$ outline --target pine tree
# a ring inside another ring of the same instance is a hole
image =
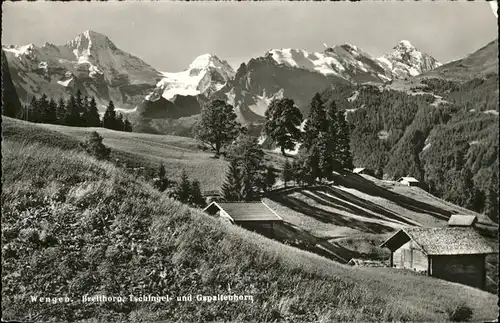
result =
[[[129,119],[125,119],[124,124],[124,128],[126,132],[132,132],[133,130],[132,124],[127,120]]]
[[[85,110],[85,99],[83,98],[81,90],[78,89],[76,94],[75,97],[75,103],[76,109],[78,116],[78,126],[85,126],[84,114]]]
[[[276,182],[276,179],[277,177],[272,166],[267,166],[266,169],[263,184],[264,184],[263,187],[266,192],[271,191],[273,187]]]
[[[115,123],[115,130],[121,131],[125,131],[125,128],[123,119],[123,115],[120,113],[119,113],[116,118]]]
[[[304,132],[303,148],[310,149],[314,145],[319,134],[321,132],[325,131],[326,127],[326,115],[324,106],[320,94],[316,93],[312,99],[310,106],[310,112],[307,120],[304,127],[305,134]]]
[[[57,123],[57,104],[53,98],[51,98],[48,104],[46,113],[47,119],[46,123],[55,124]]]
[[[78,107],[76,102],[76,98],[72,95],[71,95],[66,105],[66,109],[65,114],[63,118],[64,122],[64,125],[71,126],[78,126],[81,124],[81,120],[80,115],[78,111]]]
[[[94,97],[91,97],[90,101],[87,101],[86,107],[85,109],[84,118],[86,126],[91,127],[99,127],[101,126],[101,122],[97,107],[97,105]]]
[[[116,114],[114,104],[112,100],[110,100],[108,105],[103,117],[103,127],[105,128],[112,129],[116,129]]]
[[[189,203],[194,206],[201,207],[202,207],[206,204],[202,194],[201,192],[200,185],[199,181],[195,180],[191,182],[190,188],[190,192]]]
[[[293,179],[292,165],[289,163],[288,158],[284,163],[282,172],[281,177],[284,183],[284,186],[287,187],[287,183]]]
[[[66,104],[63,98],[61,97],[59,100],[59,101],[56,108],[56,119],[58,124],[64,125],[65,124],[64,117],[65,119],[66,109]]]
[[[232,106],[221,100],[213,100],[203,107],[200,120],[195,127],[195,137],[202,142],[209,145],[214,149],[216,156],[220,155],[220,150],[233,142],[237,137],[240,131],[241,127],[236,120],[237,117]]]
[[[188,177],[188,176],[184,169],[182,172],[180,181],[179,181],[175,190],[174,195],[176,199],[183,203],[189,203],[189,201],[191,194],[191,184]]]
[[[496,223],[500,222],[499,221],[499,204],[498,181],[498,174],[493,174],[490,181],[486,194],[485,208],[484,209],[485,213],[490,219]]]
[[[277,146],[281,148],[282,155],[285,156],[285,150],[290,150],[294,149],[296,143],[300,142],[301,136],[301,132],[299,128],[303,118],[302,114],[295,104],[293,100],[286,98],[281,99],[276,99],[271,102],[268,109],[265,113],[266,121],[263,128],[263,134],[268,136],[268,138],[278,145]]]
[[[241,178],[239,168],[238,159],[232,158],[230,162],[229,168],[226,174],[226,179],[222,186],[221,191],[222,198],[226,201],[238,201],[242,200],[242,193],[241,195],[242,187]]]
[[[158,174],[158,175],[160,179],[165,178],[166,174],[166,172],[165,167],[163,163],[161,163],[159,167]]]
[[[354,168],[353,161],[350,144],[350,131],[349,126],[345,118],[343,111],[338,111],[337,116],[338,123],[339,127],[338,136],[338,141],[339,155],[342,168],[345,169],[351,170]]]
[[[30,103],[26,105],[24,116],[23,116],[25,120],[32,122],[39,122],[38,112],[39,110],[39,106],[38,102],[39,102],[38,98],[35,96],[33,96]]]
[[[314,184],[316,178],[311,167],[311,163],[315,163],[311,159],[311,155],[309,155],[305,149],[299,152],[298,158],[293,161],[292,166],[292,173],[295,181],[299,186],[303,186],[305,184],[310,185]]]
[[[36,111],[37,119],[35,122],[45,123],[49,123],[49,115],[48,117],[49,109],[49,103],[47,95],[44,93],[37,102],[37,106]]]
[[[165,191],[169,186],[170,184],[170,182],[166,176],[166,172],[163,163],[161,163],[158,170],[158,178],[155,178],[153,185],[156,188],[161,192]]]

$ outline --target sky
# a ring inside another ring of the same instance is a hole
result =
[[[228,61],[235,68],[252,58],[264,55],[267,50],[275,48],[299,48],[311,51],[322,51],[325,43],[331,46],[350,43],[377,57],[388,52],[401,40],[409,40],[417,49],[428,53],[443,63],[460,58],[476,50],[497,38],[497,20],[490,5],[484,1],[462,2],[453,1],[419,2],[410,1],[334,2],[154,2],[2,2],[2,43],[20,45],[32,43],[39,46],[46,42],[59,45],[75,38],[79,33],[90,29],[108,36],[117,47],[139,57],[160,71],[177,72],[185,69],[195,57],[208,52]]]

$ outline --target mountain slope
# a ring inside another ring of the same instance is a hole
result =
[[[191,129],[194,124],[192,116],[198,115],[201,111],[201,107],[213,93],[224,87],[234,76],[234,72],[231,66],[225,61],[221,60],[216,55],[207,54],[196,57],[186,70],[176,73],[162,73],[163,78],[157,83],[155,88],[137,107],[130,116],[135,130],[143,132],[191,135]]]
[[[475,78],[479,78],[491,74],[498,74],[498,38],[487,45],[463,58],[443,65],[432,71],[421,74],[418,78],[438,78],[451,80],[466,81]]]
[[[60,46],[45,43],[41,48],[31,44],[23,46],[2,46],[7,56],[12,77],[21,99],[27,96],[39,95],[43,93],[53,98],[66,97],[80,89],[84,95],[95,96],[99,104],[106,105],[109,100],[113,100],[116,106],[125,109],[134,107],[143,100],[143,98],[153,90],[156,84],[161,78],[161,73],[150,66],[140,59],[117,48],[109,38],[96,32],[88,30],[80,34],[74,39]]]

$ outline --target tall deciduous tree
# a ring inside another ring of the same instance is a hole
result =
[[[217,156],[219,155],[222,148],[232,143],[237,137],[240,131],[241,126],[236,120],[237,117],[232,106],[221,100],[213,100],[203,107],[200,120],[196,126],[195,137],[202,142],[210,145],[214,150]]]
[[[295,104],[293,100],[286,98],[276,99],[271,102],[265,114],[266,120],[263,129],[263,134],[268,136],[271,140],[279,146],[284,157],[285,155],[285,150],[292,150],[301,139],[301,132],[299,128],[303,118],[302,114]]]

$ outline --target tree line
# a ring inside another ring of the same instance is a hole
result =
[[[132,124],[121,114],[116,112],[113,101],[109,101],[107,108],[102,118],[100,116],[98,111],[97,104],[94,97],[83,96],[79,89],[75,95],[72,94],[66,101],[62,97],[57,101],[52,98],[49,99],[47,95],[43,94],[39,97],[34,96],[29,104],[15,114],[10,116],[36,123],[44,123],[80,127],[102,127],[114,130],[132,132]]]

